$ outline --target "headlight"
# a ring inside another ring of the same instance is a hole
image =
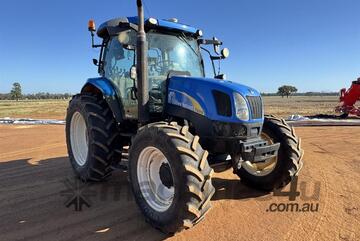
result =
[[[241,119],[239,120],[248,121],[249,119],[249,111],[247,103],[244,97],[238,93],[233,92],[235,107],[235,111],[237,118]]]

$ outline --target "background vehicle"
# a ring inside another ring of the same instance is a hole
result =
[[[355,105],[357,101],[360,101],[360,78],[359,78],[355,81],[353,81],[351,87],[347,90],[344,88],[340,90],[340,105],[336,107],[336,111],[342,113],[341,117],[346,118],[349,114],[354,115],[360,116],[360,111],[359,107],[356,107]]]
[[[212,62],[226,58],[229,53],[227,49],[219,50],[221,42],[215,38],[209,40],[203,39],[201,30],[179,23],[176,19],[166,20],[151,18],[144,20],[142,1],[138,0],[138,17],[117,18],[106,22],[99,27],[97,34],[103,40],[102,44],[92,46],[101,48],[99,60],[94,60],[102,77],[89,79],[79,94],[73,97],[68,108],[66,132],[69,157],[76,174],[83,180],[98,181],[105,179],[110,175],[113,165],[120,161],[124,146],[129,146],[128,170],[135,200],[149,223],[167,233],[173,233],[192,226],[200,221],[210,208],[210,200],[215,191],[211,181],[213,170],[210,165],[221,161],[231,165],[243,182],[260,189],[270,190],[285,186],[302,166],[301,158],[303,154],[299,139],[285,121],[272,116],[264,117],[262,99],[259,92],[249,87],[224,80],[224,75],[214,73],[214,78],[205,78],[203,59],[200,52],[204,45],[213,45],[216,56],[209,56]],[[89,21],[89,29],[94,37],[95,27],[93,21]],[[230,155],[232,159],[217,158]]]

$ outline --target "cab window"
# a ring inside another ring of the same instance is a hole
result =
[[[118,90],[121,96],[122,103],[124,107],[125,116],[128,118],[136,118],[137,113],[136,108],[137,102],[132,97],[132,90],[134,86],[134,80],[130,78],[130,68],[134,65],[135,61],[135,51],[124,48],[123,46],[130,34],[131,35],[130,31],[125,31],[116,36],[113,36],[109,41],[105,50],[104,59],[104,67],[105,77],[109,79],[114,83]]]

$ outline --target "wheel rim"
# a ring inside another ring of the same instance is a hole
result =
[[[139,156],[137,167],[137,175],[138,181],[142,195],[150,207],[159,212],[163,212],[167,210],[171,205],[174,197],[174,193],[173,176],[170,164],[165,156],[158,148],[150,146],[142,150]]]
[[[253,175],[258,176],[265,176],[269,174],[274,170],[278,160],[278,157],[276,156],[274,157],[269,159],[264,162],[258,163],[251,163],[250,161],[246,161],[242,163],[242,167],[248,172]],[[270,136],[265,133],[262,133],[261,135],[262,139],[268,142],[269,145],[274,144],[274,142]]]
[[[82,115],[78,112],[75,112],[72,117],[71,119],[70,132],[70,138],[72,153],[76,162],[79,166],[83,166],[86,162],[88,153],[88,137],[87,128],[85,120]]]

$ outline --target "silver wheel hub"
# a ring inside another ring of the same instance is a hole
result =
[[[174,195],[174,191],[173,176],[170,164],[165,156],[159,149],[155,147],[149,146],[142,150],[139,156],[137,167],[137,176],[140,190],[144,198],[150,207],[159,212],[163,212],[167,210],[171,205],[173,201]]]
[[[242,163],[241,167],[245,169],[246,171],[255,176],[265,176],[269,174],[274,170],[277,163],[278,158],[277,156],[272,158],[266,160],[266,161],[259,163],[251,163],[250,161],[246,161]],[[268,142],[268,144],[274,144],[273,140],[266,134],[262,132],[261,136],[264,140]]]
[[[70,141],[71,145],[72,153],[76,162],[79,166],[81,166],[85,165],[87,159],[88,151],[88,137],[87,128],[85,120],[81,114],[79,113],[81,112],[75,112],[72,117],[71,119],[70,130]]]

